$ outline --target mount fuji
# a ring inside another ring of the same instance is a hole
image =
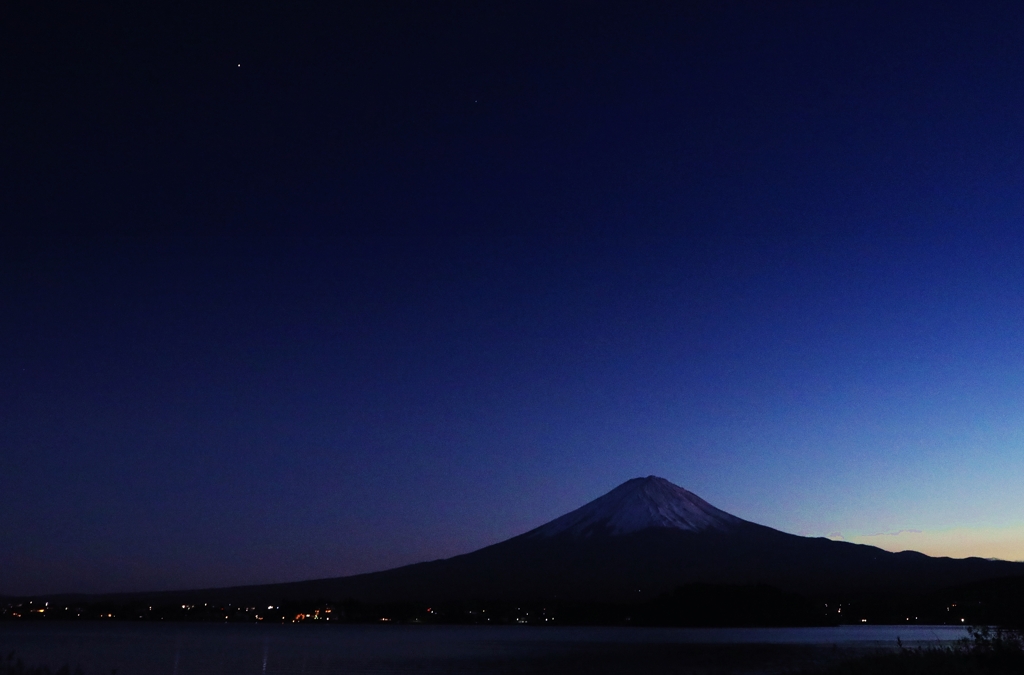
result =
[[[935,558],[914,552],[891,553],[875,547],[789,534],[736,517],[661,477],[633,478],[582,507],[523,534],[476,551],[446,559],[415,564],[384,571],[339,578],[218,590],[218,596],[227,600],[349,598],[364,602],[578,601],[627,602],[650,599],[686,584],[768,585],[790,592],[821,595],[867,592],[910,593],[1013,576],[1024,576],[1024,564],[975,558],[961,559]]]

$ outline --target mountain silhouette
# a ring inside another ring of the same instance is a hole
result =
[[[319,598],[349,598],[364,602],[532,601],[644,601],[686,584],[717,584],[766,585],[793,592],[818,594],[870,592],[912,593],[1024,574],[1024,564],[975,558],[959,559],[930,557],[916,552],[893,553],[871,546],[789,534],[732,516],[664,478],[650,476],[632,479],[578,509],[523,534],[473,552],[449,558],[355,576],[218,590],[220,598],[313,600]]]

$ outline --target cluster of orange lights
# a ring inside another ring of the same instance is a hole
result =
[[[296,614],[292,622],[298,622],[310,620],[328,620],[331,618],[327,615],[331,613],[331,609],[328,608],[323,610],[317,609],[312,614],[300,613]]]

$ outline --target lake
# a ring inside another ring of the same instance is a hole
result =
[[[0,622],[0,655],[4,658],[13,650],[29,665],[80,665],[87,675],[158,675],[271,675],[497,673],[770,673],[826,662],[862,652],[895,648],[898,636],[906,646],[949,643],[966,636],[964,628],[949,626],[850,626],[823,628],[673,628],[379,625],[264,625],[260,624],[51,622]]]

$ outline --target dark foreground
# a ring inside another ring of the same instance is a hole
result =
[[[862,662],[875,669],[887,658],[905,658],[911,651],[898,654],[897,638],[910,649],[950,647],[967,634],[950,628],[925,626],[749,629],[471,627],[467,626],[339,626],[281,625],[273,626],[99,622],[10,623],[0,628],[0,675],[56,673],[94,675],[145,675],[404,674],[490,674],[565,673],[734,674],[861,672],[839,669]],[[989,670],[948,672],[1002,672]]]
[[[819,667],[806,671],[806,675],[1018,675],[1024,672],[1024,659],[1019,655],[994,655],[982,656],[947,650],[927,650],[922,652],[913,652],[877,655],[843,660],[825,667]]]
[[[742,673],[781,673],[800,668],[813,672],[830,665],[837,666],[844,658],[851,658],[850,653],[819,647],[780,645],[742,645],[738,646],[708,645],[591,645],[584,649],[567,649],[539,654],[439,659],[417,663],[384,658],[365,661],[308,662],[298,669],[283,670],[270,667],[267,672],[396,673],[425,673],[536,674],[589,673],[602,674],[649,673],[653,674]],[[26,664],[15,654],[9,654],[0,670],[1,675],[77,675],[93,675],[94,671],[87,671],[79,664],[64,664],[58,668]],[[176,672],[206,672],[182,669]]]
[[[479,674],[483,675],[570,674],[688,674],[737,673],[750,674],[791,672],[797,669],[817,670],[853,656],[853,652],[818,646],[771,645],[655,645],[631,644],[591,645],[565,646],[540,653],[510,654],[439,658],[418,662],[383,657],[365,660],[357,659],[310,660],[289,666],[270,660],[266,672],[276,673],[403,674]],[[19,656],[15,655],[0,668],[0,675],[57,675],[98,675],[112,671],[90,670],[78,664],[64,664],[60,667],[40,666],[29,663],[18,664]],[[194,670],[179,663],[178,669],[163,669],[157,672],[176,673],[226,673],[230,670]],[[144,671],[119,669],[117,675],[130,675]]]
[[[278,672],[403,673],[558,674],[672,673],[677,675],[718,674],[792,673],[802,675],[1004,675],[1024,673],[1024,661],[1020,654],[980,655],[949,649],[886,651],[865,655],[853,649],[784,645],[608,645],[584,650],[567,650],[561,653],[515,657],[454,659],[415,664],[383,660],[349,664],[335,663],[331,671],[321,671],[314,662],[311,669],[291,670]],[[15,653],[9,653],[0,664],[0,675],[91,675],[78,664],[55,667],[27,664]],[[175,672],[200,672],[178,668]]]

